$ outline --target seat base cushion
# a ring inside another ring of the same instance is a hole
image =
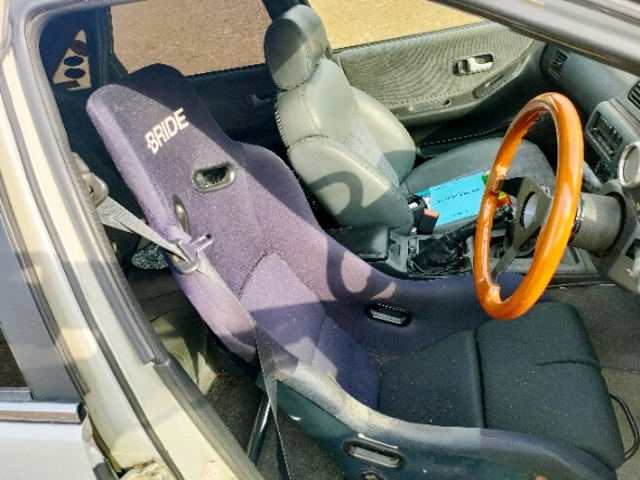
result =
[[[569,305],[551,302],[537,305],[522,317],[511,322],[492,321],[480,326],[477,336],[483,379],[486,427],[492,429],[528,433],[570,444],[594,456],[612,469],[619,467],[623,460],[623,446],[610,398],[598,362],[578,313]]]
[[[466,331],[453,334],[425,350],[392,359],[383,364],[379,405],[379,411],[384,414],[410,422],[443,426],[483,427],[482,391],[478,357],[473,331]]]
[[[485,172],[491,169],[502,142],[502,138],[491,138],[473,142],[439,155],[414,169],[405,180],[406,187],[410,193],[418,192],[427,188],[447,182],[454,179],[480,172]],[[523,140],[518,149],[509,171],[509,177],[528,176],[541,185],[547,185],[553,192],[555,184],[555,176],[547,159],[540,149],[533,143]]]

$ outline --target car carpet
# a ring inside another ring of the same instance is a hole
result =
[[[258,387],[245,376],[222,374],[217,377],[208,395],[209,401],[243,448],[247,445],[262,394]],[[293,480],[344,480],[344,476],[315,442],[308,438],[296,423],[281,410],[278,416],[278,424],[282,435],[287,463]],[[278,472],[276,460],[275,429],[271,421],[256,465],[266,480],[278,480]]]
[[[593,345],[599,358],[602,367],[634,371],[640,371],[640,296],[630,293],[612,285],[593,285],[591,286],[551,289],[547,291],[553,299],[571,304],[578,310],[583,319]]]
[[[636,420],[640,420],[640,384],[640,372],[636,372],[620,370],[609,368],[604,368],[602,372],[610,391],[621,397],[627,404]],[[617,470],[618,480],[640,480],[640,454],[636,454],[626,462]],[[614,402],[614,405],[624,445],[628,451],[633,442],[633,437],[627,421],[621,409]]]
[[[621,397],[628,405],[636,421],[640,420],[640,297],[613,285],[593,285],[587,286],[548,289],[548,292],[553,299],[571,304],[579,311],[584,321],[592,343],[601,363],[603,375],[611,392]],[[636,454],[617,471],[618,480],[640,480],[640,454]],[[620,408],[614,402],[615,410],[626,450],[631,446],[633,439],[628,423]]]

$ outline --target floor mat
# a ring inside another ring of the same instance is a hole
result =
[[[592,343],[600,360],[603,375],[611,392],[621,397],[628,405],[636,421],[640,421],[640,297],[613,285],[594,285],[592,286],[551,289],[548,292],[553,299],[571,304],[580,312],[588,331]],[[640,452],[624,464],[618,471],[618,480],[640,480]],[[625,448],[629,449],[633,442],[631,431],[621,409],[614,403]]]
[[[217,412],[234,435],[242,447],[246,448],[262,394],[260,390],[245,376],[233,376],[222,374],[217,377],[209,394],[209,399]],[[344,480],[344,477],[323,451],[301,431],[297,424],[286,415],[283,411],[279,411],[278,420],[283,439],[286,456],[292,479],[299,480]],[[271,421],[268,429],[263,448],[256,464],[266,480],[278,480],[278,474],[275,451],[275,429]]]
[[[632,294],[616,286],[608,285],[594,285],[594,286],[551,289],[547,291],[553,299],[571,304],[580,312],[589,333],[591,341],[597,353],[603,368],[611,368],[625,370],[640,371],[640,296]]]
[[[603,375],[611,392],[623,398],[629,407],[636,421],[640,420],[640,372],[630,372],[621,370],[609,369],[603,369]],[[618,480],[640,480],[640,454],[636,454],[624,464],[618,471]],[[616,411],[625,449],[629,449],[633,442],[633,438],[626,418],[619,407],[614,403],[616,406]]]

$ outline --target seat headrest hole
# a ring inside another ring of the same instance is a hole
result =
[[[224,164],[200,168],[194,171],[192,180],[195,188],[202,193],[206,193],[226,187],[233,183],[235,176],[235,171],[232,165],[226,163]]]

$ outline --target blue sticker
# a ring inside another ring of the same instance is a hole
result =
[[[439,213],[438,226],[476,216],[478,215],[485,187],[482,177],[483,177],[483,172],[475,174],[447,182],[417,193],[417,195],[424,196],[423,192],[430,197],[430,208]]]

